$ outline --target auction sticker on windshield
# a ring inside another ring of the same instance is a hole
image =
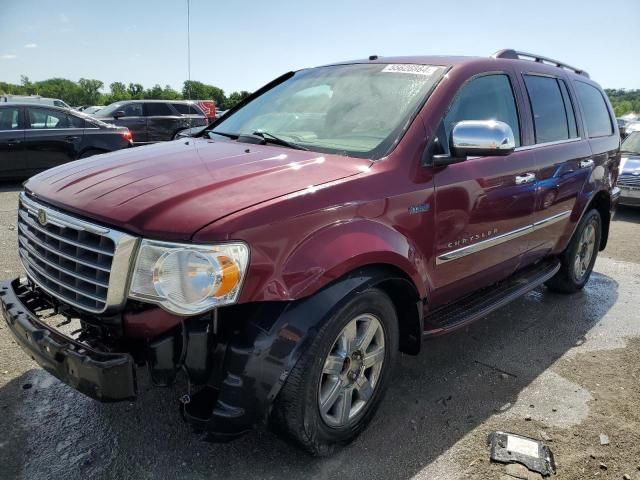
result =
[[[431,76],[440,70],[443,67],[429,66],[431,65],[409,64],[389,64],[381,71],[388,73],[403,73],[423,75],[427,76]]]

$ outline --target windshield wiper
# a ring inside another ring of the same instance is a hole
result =
[[[275,143],[276,144],[295,149],[309,151],[309,149],[302,146],[285,140],[271,133],[264,131],[253,131],[252,135],[261,137],[265,142]]]
[[[233,139],[237,139],[239,136],[239,134],[235,134],[223,132],[212,130],[207,130],[207,134],[212,133],[218,135],[227,137]]]

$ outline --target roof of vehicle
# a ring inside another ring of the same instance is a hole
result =
[[[112,104],[116,103],[120,104],[125,103],[133,103],[131,102],[140,103],[175,103],[192,104],[197,102],[201,100],[173,100],[151,99],[132,99],[128,100],[120,100],[112,102]],[[106,106],[101,106],[104,107]]]
[[[34,108],[39,108],[54,109],[68,112],[83,113],[70,108],[62,107],[54,105],[48,104],[44,104],[31,102],[19,101],[9,101],[0,103],[0,107],[20,106]]]
[[[342,65],[358,63],[407,64],[416,64],[450,66],[454,66],[466,64],[477,63],[484,64],[488,67],[494,62],[507,60],[510,62],[517,62],[522,65],[527,65],[527,69],[533,64],[540,66],[544,69],[558,69],[585,78],[589,78],[588,73],[582,69],[574,67],[558,60],[553,59],[535,54],[508,49],[503,49],[488,57],[468,56],[440,56],[436,55],[418,56],[398,56],[384,57],[376,55],[372,55],[366,59],[346,61],[327,65]]]

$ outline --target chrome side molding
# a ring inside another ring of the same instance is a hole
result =
[[[489,239],[484,240],[443,254],[436,257],[436,265],[446,263],[463,257],[498,245],[548,226],[567,218],[571,215],[571,211],[568,210],[533,223]]]

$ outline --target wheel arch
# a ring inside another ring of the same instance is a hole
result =
[[[384,224],[367,219],[359,219],[332,225],[315,232],[298,245],[283,262],[282,275],[283,283],[291,298],[297,299],[311,295],[338,279],[360,268],[373,268],[384,265],[409,281],[417,291],[420,298],[426,298],[430,290],[429,276],[426,269],[427,259],[422,256],[418,247],[408,238],[400,232]]]
[[[599,251],[605,250],[608,240],[611,218],[611,196],[609,191],[601,190],[596,193],[590,201],[582,215],[582,216],[591,209],[595,209],[599,212],[601,219],[601,236],[599,248]]]
[[[232,306],[221,312],[221,321],[239,322],[239,329],[226,345],[224,357],[225,370],[211,423],[207,428],[215,428],[215,424],[222,421],[236,424],[235,429],[267,421],[274,401],[294,367],[322,324],[336,312],[345,306],[352,296],[371,288],[379,288],[390,297],[398,314],[401,351],[414,354],[419,352],[422,338],[422,303],[415,287],[408,276],[398,268],[388,264],[371,264],[351,271],[327,285],[313,295],[295,301],[263,302]],[[237,417],[231,418],[224,411],[237,412]]]

